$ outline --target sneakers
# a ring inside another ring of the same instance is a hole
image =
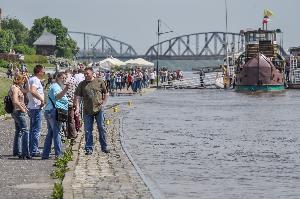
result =
[[[36,152],[38,153],[33,153],[32,152],[31,157],[42,157],[42,153],[40,152]]]
[[[85,152],[85,155],[92,155],[93,152],[90,150],[89,150]]]
[[[104,153],[110,153],[110,151],[107,147],[106,149],[102,149],[100,150]],[[88,149],[85,153],[85,155],[92,155],[93,151],[89,150]]]
[[[23,156],[23,154],[21,157],[21,155],[17,157],[20,159],[32,159],[32,156],[28,156],[27,154],[27,156]]]
[[[102,149],[101,151],[105,153],[110,153],[110,150],[106,148],[107,149]]]

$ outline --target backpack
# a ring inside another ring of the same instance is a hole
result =
[[[7,113],[13,113],[13,103],[11,97],[8,95],[4,97],[4,108]]]

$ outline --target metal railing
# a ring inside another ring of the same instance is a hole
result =
[[[204,79],[203,77],[203,82],[201,82],[200,77],[185,78],[183,79],[171,81],[168,85],[175,88],[196,88],[200,87],[209,88],[214,88],[215,86],[216,79],[219,74],[219,76],[222,75],[216,72],[212,72],[214,73],[206,73]]]

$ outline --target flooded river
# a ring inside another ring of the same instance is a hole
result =
[[[214,199],[223,198],[241,198],[245,199],[274,198],[291,199],[300,198],[300,90],[289,90],[279,93],[269,93],[253,94],[237,93],[231,90],[204,89],[192,90],[179,90],[160,90],[146,95],[133,97],[133,107],[128,107],[125,102],[122,105],[124,111],[123,128],[126,146],[142,171],[155,185],[158,190],[167,198],[209,198]],[[111,102],[123,102],[128,98],[111,98]]]

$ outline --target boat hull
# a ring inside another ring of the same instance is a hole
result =
[[[240,91],[280,91],[285,89],[284,79],[284,75],[282,71],[280,71],[274,66],[272,62],[267,59],[263,54],[259,54],[257,57],[249,59],[243,66],[239,72],[236,76],[235,90]]]
[[[251,91],[249,92],[264,91],[281,91],[285,90],[285,86],[283,85],[236,85],[235,88],[236,91],[242,91],[240,92],[246,91],[244,92]]]
[[[300,83],[289,83],[288,86],[289,89],[300,89]]]

